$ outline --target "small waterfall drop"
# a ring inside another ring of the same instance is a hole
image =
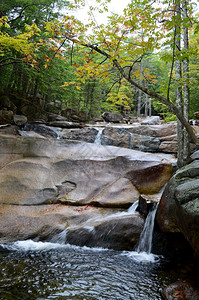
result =
[[[130,214],[137,214],[137,211],[136,210],[138,206],[139,202],[138,200],[136,201],[129,207],[128,212]]]
[[[143,252],[150,254],[151,253],[152,245],[152,239],[153,235],[154,223],[156,213],[158,205],[159,204],[154,204],[152,208],[149,212],[147,218],[146,218],[144,227],[142,233],[141,233],[139,242],[136,250],[138,253]]]
[[[99,129],[95,139],[94,144],[96,144],[101,145],[101,141],[103,129],[102,127],[101,129]]]
[[[48,126],[48,128],[49,128],[54,132],[55,132],[57,136],[55,137],[58,139],[62,139],[62,128],[58,127]]]

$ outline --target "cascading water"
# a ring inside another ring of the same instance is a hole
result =
[[[145,223],[142,233],[141,233],[139,242],[136,250],[137,250],[138,253],[143,252],[145,252],[150,255],[152,247],[152,242],[154,225],[154,221],[158,205],[159,204],[154,204],[152,208],[149,212],[147,217]]]
[[[174,265],[168,263],[168,268],[161,269],[161,262],[156,265],[147,262],[152,262],[157,261],[152,254],[147,254],[144,252],[139,253],[135,251],[123,251],[121,252],[108,249],[82,247],[66,244],[67,231],[65,230],[58,234],[49,242],[34,241],[30,240],[16,242],[11,245],[0,245],[0,282],[1,288],[0,295],[0,299],[72,299],[85,299],[89,300],[94,299],[98,300],[105,299],[118,299],[122,300],[131,299],[142,300],[161,299],[160,290],[162,286],[166,286],[172,281],[179,279],[179,272]],[[147,217],[145,227],[149,230],[144,229],[140,244],[146,239],[153,240],[149,236],[149,231],[152,238],[154,220],[157,204]],[[136,213],[137,201],[123,214]],[[150,251],[145,248],[140,251]],[[90,226],[88,230],[93,230]]]
[[[101,129],[99,129],[95,139],[94,144],[96,144],[101,145],[101,141],[103,129],[102,127]]]

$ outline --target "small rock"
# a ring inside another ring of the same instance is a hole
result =
[[[199,291],[198,291],[191,286],[188,282],[180,281],[176,281],[178,282],[173,283],[166,287],[162,290],[162,296],[167,300],[198,300],[199,298]]]
[[[23,115],[14,115],[14,122],[17,126],[21,126],[26,124],[27,122],[27,117]]]
[[[106,112],[104,112],[102,116],[105,121],[108,122],[118,123],[122,121],[123,119],[122,115],[114,113]]]
[[[140,123],[142,124],[140,125],[157,125],[161,123],[160,118],[159,116],[150,116],[152,117],[148,117]]]

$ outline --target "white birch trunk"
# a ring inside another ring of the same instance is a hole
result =
[[[182,65],[180,60],[181,44],[181,15],[180,4],[180,0],[176,0],[175,2],[176,18],[176,37],[175,54],[176,58],[175,65],[175,70],[176,90],[176,106],[183,114],[182,88],[181,90],[182,70]],[[183,133],[183,127],[179,119],[177,121],[177,125],[178,145],[178,155],[177,153],[178,161],[178,167],[182,167],[184,164],[183,157],[184,157],[183,153],[184,145],[183,140],[184,142]]]
[[[141,112],[142,98],[142,92],[139,88],[138,101],[137,112],[137,116],[139,117],[141,116]],[[141,60],[140,67],[140,77],[139,84],[142,85],[142,81],[144,80],[142,80],[143,72],[143,64]]]
[[[188,56],[184,58],[183,63],[183,69],[184,89],[184,116],[187,121],[189,120],[189,73],[189,61]],[[183,5],[182,13],[183,15],[184,24],[183,33],[183,37],[184,49],[186,52],[189,48],[189,39],[188,28],[186,25],[186,21],[188,16],[187,11],[187,9],[188,1],[184,0]],[[190,146],[188,134],[184,127],[184,143],[183,156],[184,154],[183,160],[186,162],[188,162],[190,154]]]

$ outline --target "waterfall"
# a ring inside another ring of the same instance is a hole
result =
[[[139,202],[138,200],[136,201],[129,207],[128,212],[128,213],[133,214],[137,214],[137,211],[136,210],[138,206]]]
[[[154,221],[158,205],[159,204],[154,204],[152,208],[149,212],[147,218],[146,218],[144,227],[142,233],[141,233],[139,242],[136,250],[137,250],[138,253],[142,252],[151,253],[152,243],[153,232],[154,226]]]
[[[94,144],[102,145],[101,144],[101,138],[102,136],[103,128],[101,129],[99,129],[95,139]]]

